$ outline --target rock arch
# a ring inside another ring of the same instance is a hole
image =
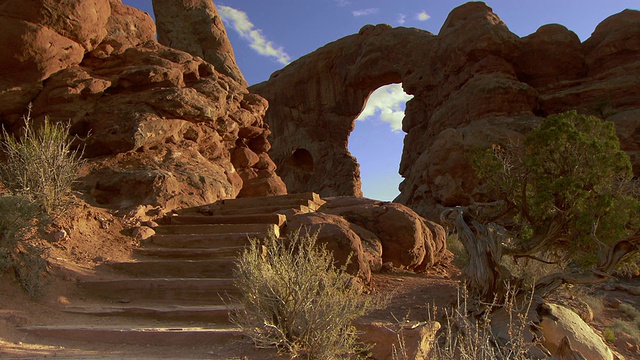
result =
[[[437,36],[423,30],[382,25],[363,27],[359,33],[333,42],[299,59],[272,75],[268,81],[249,88],[270,101],[265,120],[272,130],[270,155],[279,166],[279,174],[289,171],[284,159],[298,148],[304,148],[314,157],[314,173],[302,184],[289,179],[287,185],[291,192],[315,191],[324,196],[362,195],[358,165],[347,149],[347,142],[357,117],[372,91],[389,83],[402,83],[406,93],[415,96],[406,106],[403,129],[406,133],[400,171],[404,178],[397,201],[406,204],[424,216],[434,216],[438,205],[455,205],[468,203],[468,193],[479,199],[487,198],[477,180],[470,174],[467,153],[469,149],[517,140],[539,123],[543,116],[573,109],[586,113],[595,113],[616,123],[623,148],[631,155],[636,173],[640,171],[639,149],[631,134],[640,129],[640,88],[635,80],[640,77],[640,43],[627,40],[640,38],[640,11],[626,10],[603,21],[583,44],[574,33],[560,25],[544,25],[534,34],[521,38],[514,34],[487,5],[481,2],[471,2],[458,7],[451,12]],[[604,95],[607,100],[607,109],[598,108]]]
[[[272,148],[270,154],[279,166],[279,173],[284,178],[290,192],[315,191],[324,196],[351,195],[362,196],[358,164],[347,148],[348,137],[355,127],[355,120],[363,109],[370,94],[381,86],[401,82],[409,84],[415,83],[411,79],[415,71],[407,64],[411,59],[403,59],[405,51],[397,51],[399,47],[409,48],[416,45],[427,52],[435,37],[427,32],[414,29],[398,28],[394,29],[387,25],[368,26],[362,28],[359,33],[332,43],[300,59],[281,71],[273,74],[268,82],[255,85],[249,89],[267,98],[271,104],[266,116],[272,131]],[[305,148],[315,160],[315,171],[307,176],[304,185],[288,175],[293,165],[285,160],[298,148]]]

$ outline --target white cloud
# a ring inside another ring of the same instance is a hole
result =
[[[347,0],[335,0],[336,3],[338,7],[343,7],[347,6],[351,4],[351,2]]]
[[[402,84],[392,84],[381,87],[372,93],[367,101],[365,108],[356,120],[364,121],[368,118],[378,114],[382,120],[389,123],[392,131],[396,132],[402,130],[402,121],[404,117],[404,104],[414,96],[407,95],[402,88]]]
[[[261,55],[275,58],[279,62],[284,65],[289,64],[291,59],[282,47],[277,47],[263,35],[261,29],[255,29],[254,24],[249,20],[248,15],[244,12],[221,4],[218,8],[221,18],[227,23],[231,25],[236,32],[243,38],[249,42],[251,47]]]
[[[373,14],[377,13],[379,10],[378,8],[370,8],[366,9],[356,10],[352,12],[353,16],[357,17],[370,15]]]
[[[406,23],[406,15],[401,13],[402,14],[398,14],[397,21],[401,25]]]
[[[417,19],[420,21],[425,21],[431,18],[431,16],[425,11],[423,11],[418,14],[417,15]]]

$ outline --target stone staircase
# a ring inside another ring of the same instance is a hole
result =
[[[166,218],[156,229],[156,234],[134,253],[135,261],[106,263],[98,270],[95,278],[79,283],[85,299],[64,307],[63,312],[74,314],[74,325],[60,325],[52,324],[24,327],[24,331],[42,337],[95,342],[141,345],[221,345],[241,336],[240,330],[228,321],[228,308],[240,306],[228,303],[230,298],[239,296],[233,285],[232,275],[235,264],[234,258],[249,242],[249,238],[265,238],[270,232],[279,237],[280,227],[286,224],[286,214],[296,210],[304,212],[314,211],[324,203],[315,192],[271,197],[222,200],[207,206],[179,211],[177,215]]]

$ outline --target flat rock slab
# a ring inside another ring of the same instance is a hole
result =
[[[168,218],[169,224],[174,225],[206,224],[274,224],[281,227],[286,221],[286,216],[279,214],[269,213],[267,214],[237,215],[178,215]]]
[[[226,247],[207,249],[195,248],[191,249],[156,247],[148,247],[136,249],[134,251],[137,255],[156,258],[181,259],[190,259],[194,260],[201,259],[215,259],[231,257],[235,257],[242,252],[246,248],[243,246],[233,246],[231,247]]]
[[[243,233],[241,234],[262,232],[267,233],[273,233],[277,237],[280,235],[279,226],[272,224],[249,224],[245,223],[243,224],[200,224],[178,225],[164,225],[153,228],[157,234],[224,234]]]
[[[244,246],[249,244],[251,239],[264,239],[269,235],[261,232],[253,232],[251,233],[217,234],[187,234],[155,235],[150,238],[150,243],[159,246],[174,248],[214,248],[227,247]]]
[[[182,345],[222,345],[234,340],[242,338],[242,333],[237,327],[225,326],[213,328],[174,327],[168,328],[158,328],[103,326],[32,326],[19,328],[22,330],[35,335],[47,337],[79,341],[96,342],[120,344],[147,345],[167,345],[171,346]]]
[[[235,261],[232,257],[225,259],[201,260],[144,260],[136,262],[117,262],[105,264],[109,268],[139,277],[185,278],[228,278],[233,276],[233,272],[236,267]]]
[[[181,302],[188,301],[193,303],[214,305],[215,304],[223,304],[230,296],[235,297],[239,295],[238,290],[234,287],[232,279],[206,279],[180,278],[162,279],[156,278],[154,279],[133,279],[101,280],[80,282],[80,286],[93,295],[124,302],[135,300],[144,300],[168,302]]]
[[[146,318],[164,320],[184,320],[204,322],[222,324],[229,323],[229,311],[233,309],[237,309],[241,307],[240,305],[202,305],[198,306],[194,305],[190,306],[172,305],[112,305],[66,306],[63,311],[69,313],[90,315],[104,317],[125,317]]]

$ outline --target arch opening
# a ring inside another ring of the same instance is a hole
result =
[[[371,93],[365,103],[363,110],[356,119],[354,129],[351,133],[348,140],[348,147],[350,152],[356,159],[359,165],[363,196],[379,200],[392,201],[400,194],[398,187],[403,180],[399,172],[399,167],[402,155],[404,138],[405,134],[402,130],[402,121],[405,115],[406,103],[414,97],[405,93],[400,83],[382,86]]]
[[[314,173],[314,162],[312,154],[307,150],[303,148],[297,148],[285,161],[287,165],[302,172],[307,173]]]

